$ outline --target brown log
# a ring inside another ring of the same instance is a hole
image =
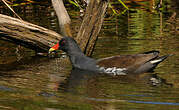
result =
[[[108,4],[108,0],[90,0],[90,2],[88,6],[87,7],[84,18],[83,17],[83,21],[77,36],[76,39],[78,43],[79,44],[81,49],[89,56],[90,56],[94,47],[96,39],[97,39],[97,36],[100,31],[103,21],[105,12],[106,12],[106,9]]]
[[[26,47],[34,50],[38,52],[48,52],[48,49],[52,46],[62,38],[62,36],[53,31],[47,29],[37,25],[26,22],[22,20],[18,19],[8,16],[0,14],[0,39],[7,40]]]
[[[47,52],[50,47],[60,39],[62,38],[62,36],[52,31],[42,27],[26,22],[25,21],[14,18],[0,14],[0,39],[11,41],[17,44],[19,44],[32,49],[38,52]],[[91,55],[98,34],[101,28],[104,17],[104,14],[106,10],[108,4],[108,0],[90,0],[90,2],[88,6],[87,7],[85,17],[84,15],[83,21],[76,39],[83,51],[84,51],[88,54],[86,55]],[[57,15],[60,22],[59,23],[60,25],[64,25],[64,28],[68,31],[64,31],[68,33],[63,34],[65,35],[71,36],[70,33],[69,22],[70,24],[70,19],[67,12],[64,10],[59,11],[61,10],[60,9],[58,5],[54,5],[55,10],[58,11]],[[63,5],[63,9],[65,9],[62,0],[52,0],[53,3],[54,1],[59,4]]]

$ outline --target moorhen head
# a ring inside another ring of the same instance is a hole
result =
[[[166,55],[159,57],[159,51],[155,51],[155,50],[139,54],[129,55],[120,55],[104,58],[97,60],[91,58],[84,55],[84,54],[79,47],[77,43],[73,38],[69,37],[63,37],[58,43],[49,49],[49,52],[51,52],[59,49],[65,52],[66,52],[69,57],[73,67],[86,70],[93,71],[101,72],[110,74],[115,75],[122,75],[131,73],[135,73],[135,74],[147,72],[151,71],[161,62],[171,55]]]
[[[69,57],[73,67],[86,70],[94,71],[98,71],[98,66],[97,68],[96,62],[95,60],[89,57],[85,56],[81,49],[79,47],[77,43],[73,38],[69,37],[64,37],[58,42],[60,43],[58,43],[49,49],[49,53],[50,52],[60,49],[59,50],[65,51],[63,52],[66,52]]]
[[[58,43],[49,49],[49,53],[50,52],[57,50],[61,50],[67,53],[75,52],[82,53],[81,49],[79,47],[74,39],[70,37],[63,37]]]

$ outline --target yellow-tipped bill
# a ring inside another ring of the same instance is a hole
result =
[[[48,52],[50,53],[56,50],[54,48],[50,48]]]
[[[58,50],[59,46],[59,43],[56,44],[52,47],[49,49],[49,53],[51,53],[53,51]]]

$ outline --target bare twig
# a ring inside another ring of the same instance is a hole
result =
[[[66,9],[64,5],[63,0],[51,0],[52,4],[57,15],[60,28],[61,32],[62,35],[65,36],[72,36],[70,26],[71,20]]]
[[[5,0],[2,0],[5,5],[15,14],[18,18],[22,20],[22,19],[19,15],[18,17],[18,13],[17,15],[16,13],[9,5]]]

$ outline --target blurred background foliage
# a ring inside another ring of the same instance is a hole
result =
[[[108,13],[116,15],[125,14],[123,13],[133,7],[136,7],[144,9],[148,11],[150,11],[154,9],[157,9],[157,11],[160,7],[160,11],[161,10],[165,9],[170,7],[165,7],[168,6],[164,4],[168,4],[172,1],[171,0],[167,0],[163,1],[161,5],[159,5],[161,1],[162,0],[122,0],[110,0],[109,5]],[[19,0],[3,0],[6,1],[12,8],[14,7],[25,6],[35,4],[40,4],[47,5],[51,4],[51,0]],[[68,8],[76,10],[85,10],[85,9],[87,5],[86,0],[65,0],[64,3]],[[2,7],[5,8],[5,7],[2,1],[1,0],[0,5],[1,9]],[[152,6],[149,5],[144,2],[147,1],[152,1],[150,2]]]

